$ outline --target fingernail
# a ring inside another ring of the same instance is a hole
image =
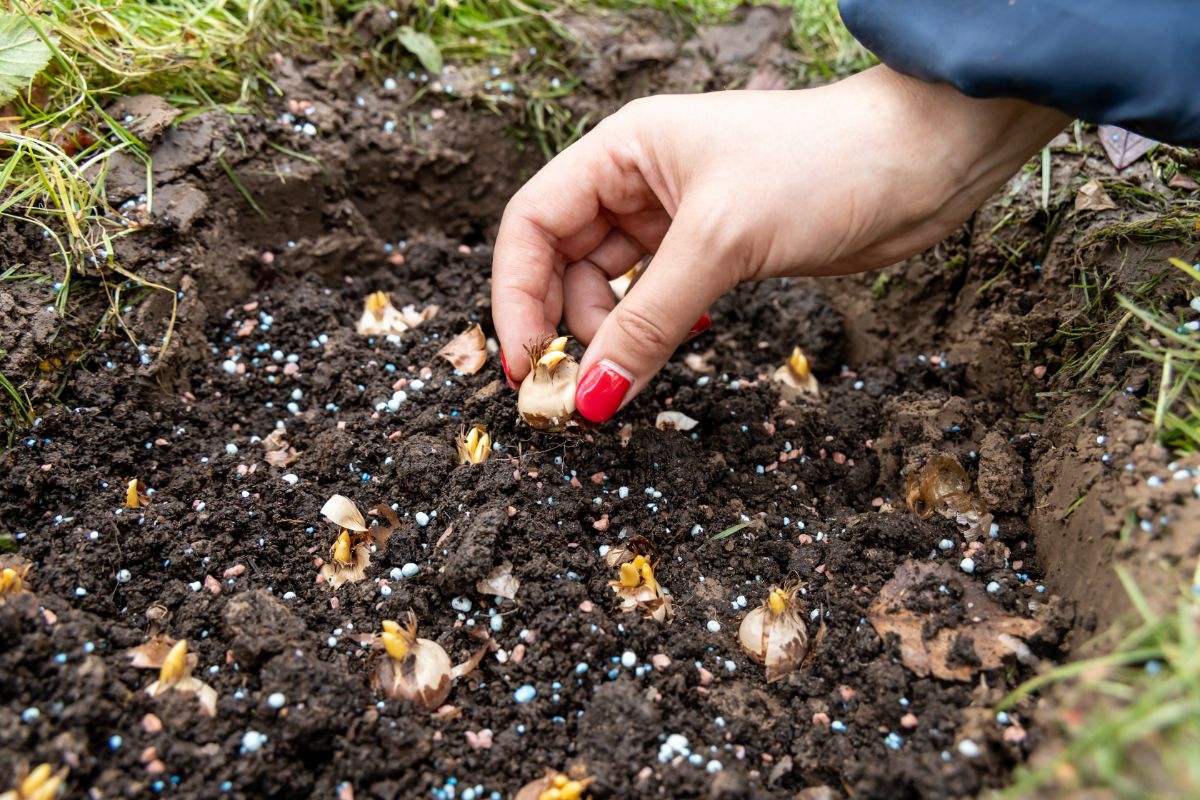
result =
[[[576,389],[576,406],[580,414],[587,419],[597,423],[607,421],[616,413],[633,381],[632,376],[625,370],[609,360],[602,360],[592,367],[579,382]]]
[[[689,336],[696,336],[706,331],[710,328],[712,320],[709,313],[705,311],[693,327],[689,330]]]
[[[509,369],[502,348],[500,351],[501,363],[505,378],[508,385],[511,389],[516,390],[519,388],[519,384],[513,381],[509,372]]]

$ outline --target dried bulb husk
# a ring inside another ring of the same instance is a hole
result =
[[[449,694],[454,676],[454,670],[449,655],[437,642],[417,637],[417,625],[415,617],[410,611],[405,625],[401,626],[392,621],[385,621],[380,641],[385,653],[379,660],[374,675],[376,686],[387,698],[409,700],[426,712],[432,712],[440,706]]]
[[[177,646],[178,641],[171,637],[160,633],[142,644],[129,650],[127,654],[131,660],[130,666],[141,669],[161,669],[172,651]],[[196,655],[187,653],[187,658],[191,660],[190,669],[194,669],[196,662]]]
[[[646,617],[659,622],[669,621],[673,616],[671,593],[658,582],[653,563],[645,555],[637,554],[632,546],[611,549],[606,557],[608,564],[617,568],[618,577],[610,582],[611,587],[621,601],[620,610],[626,612],[641,610]]]
[[[125,501],[125,507],[128,509],[137,509],[149,505],[150,501],[146,485],[140,480],[133,478],[126,484]]]
[[[377,336],[399,335],[433,318],[439,312],[439,306],[431,305],[420,311],[410,304],[399,310],[394,307],[387,292],[377,291],[364,298],[364,310],[355,329],[359,335]]]
[[[958,461],[950,454],[937,454],[929,459],[919,470],[910,470],[906,478],[906,501],[910,510],[922,519],[927,519],[935,512],[965,528],[969,539],[976,535],[984,523],[990,524],[991,518],[983,504],[973,492],[970,479]]]
[[[351,537],[350,532],[343,529],[331,549],[330,560],[323,564],[319,571],[319,577],[325,581],[331,589],[336,590],[346,583],[354,583],[366,579],[366,570],[370,565],[370,544],[366,537]],[[358,542],[354,544],[354,538],[358,538]]]
[[[161,665],[159,678],[147,687],[146,692],[152,697],[157,697],[167,691],[176,691],[195,695],[202,712],[209,716],[215,716],[218,696],[215,689],[192,676],[196,660],[189,655],[186,640],[180,640],[173,645],[165,656]]]
[[[819,397],[819,385],[812,372],[807,358],[799,347],[795,347],[791,355],[785,363],[775,370],[772,380],[780,385],[781,397],[790,402],[804,396]]]
[[[766,679],[769,683],[784,677],[800,666],[808,650],[808,635],[802,612],[793,589],[774,587],[762,605],[750,611],[740,624],[738,637],[741,647],[753,660],[766,667]]]
[[[298,452],[283,438],[286,434],[286,428],[275,428],[265,437],[261,440],[261,444],[265,451],[264,461],[273,466],[284,467],[289,465],[298,459]]]
[[[513,575],[513,566],[511,562],[506,560],[492,570],[487,577],[476,582],[476,590],[481,594],[504,598],[509,600],[514,599],[520,585],[520,580]]]
[[[656,427],[661,430],[672,430],[689,431],[697,427],[698,421],[678,411],[663,411],[658,414],[656,418]]]
[[[548,768],[544,776],[521,786],[513,800],[580,800],[593,780],[587,773],[586,766],[576,765],[569,769],[567,774]]]
[[[477,464],[485,462],[491,454],[491,441],[486,426],[476,424],[468,431],[461,431],[456,441],[456,447],[459,464]]]
[[[569,337],[545,338],[525,348],[530,358],[531,371],[521,384],[518,395],[518,410],[524,420],[535,429],[557,432],[579,425],[575,402],[575,390],[578,379],[578,363],[564,350]]]
[[[323,506],[320,512],[323,516],[338,527],[360,532],[366,532],[367,528],[363,516],[352,501],[339,494],[333,494]]]
[[[475,323],[462,333],[456,336],[438,351],[437,355],[449,361],[456,370],[466,375],[472,375],[479,371],[487,360],[487,343],[480,324]]]
[[[33,769],[26,772],[13,789],[0,793],[0,800],[53,800],[58,794],[61,787],[69,772],[68,767],[62,767],[56,772],[49,763],[42,763]]]

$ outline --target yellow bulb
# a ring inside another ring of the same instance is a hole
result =
[[[620,583],[624,586],[630,588],[634,588],[640,585],[641,581],[641,577],[639,569],[630,561],[620,565]]]
[[[133,509],[139,508],[142,504],[140,494],[138,490],[138,479],[134,478],[129,481],[126,492],[126,508]]]
[[[476,450],[480,436],[480,431],[478,426],[473,426],[467,434],[465,442],[467,450],[472,453]]]
[[[480,437],[475,449],[475,457],[476,463],[480,463],[486,460],[490,452],[490,435],[484,432]]]
[[[399,662],[404,660],[407,656],[409,652],[409,648],[405,641],[395,633],[386,630],[380,635],[385,648],[391,658]]]
[[[579,800],[585,787],[583,782],[575,780],[569,780],[561,787],[560,792],[562,800]]]
[[[56,796],[63,780],[63,776],[55,775],[48,778],[39,786],[31,791],[22,794],[23,800],[53,800]]]
[[[339,535],[334,545],[332,552],[333,561],[343,564],[348,564],[351,559],[351,553],[350,536],[348,530],[343,530]]]
[[[567,776],[561,773],[556,773],[551,780],[552,786],[559,789],[563,788],[567,784],[568,780]]]
[[[382,627],[384,631],[395,635],[399,633],[401,629],[400,625],[396,622],[392,620],[384,620],[382,623]]]
[[[776,614],[782,614],[786,607],[786,594],[781,590],[777,588],[771,590],[768,600],[770,609]]]
[[[47,763],[43,763],[31,771],[20,784],[19,791],[20,795],[24,797],[29,795],[43,786],[50,778],[53,771],[51,766]]]
[[[366,299],[366,309],[371,313],[377,317],[381,316],[383,309],[389,305],[389,301],[387,293],[382,291],[378,291],[369,295]]]
[[[5,594],[18,592],[21,590],[23,582],[19,573],[14,568],[5,568],[0,575],[0,594]]]
[[[561,336],[554,339],[548,344],[547,349],[549,351],[554,351],[563,352],[570,338],[566,336]]]
[[[808,360],[799,347],[795,347],[789,359],[789,367],[798,378],[804,378],[808,376],[810,370]]]
[[[160,671],[159,681],[162,686],[173,684],[183,677],[186,670],[186,661],[188,649],[186,640],[179,640],[171,649],[165,659]]]
[[[567,358],[566,354],[559,350],[548,350],[537,360],[537,365],[551,368],[559,362]]]
[[[562,800],[562,795],[560,789],[555,787],[551,787],[541,792],[538,797],[538,800]]]
[[[645,556],[638,555],[630,562],[634,567],[640,571],[642,567],[646,562]]]
[[[654,583],[654,573],[653,568],[650,563],[645,562],[641,565],[640,574],[643,580],[648,583]]]

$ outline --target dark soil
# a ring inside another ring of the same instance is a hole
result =
[[[41,760],[71,766],[70,785],[95,796],[506,797],[548,768],[586,765],[595,797],[888,797],[965,797],[1002,784],[1041,736],[1024,707],[998,722],[990,708],[1032,669],[1013,660],[964,684],[916,676],[865,618],[871,602],[905,559],[962,560],[969,546],[955,524],[936,515],[923,521],[905,509],[903,469],[939,451],[958,456],[996,517],[997,535],[969,547],[976,568],[920,595],[930,630],[971,623],[954,602],[968,582],[1000,585],[989,595],[1013,616],[1056,608],[1044,633],[1029,642],[1035,657],[1059,660],[1071,610],[1042,586],[1036,539],[1049,511],[1060,514],[1078,495],[1050,501],[1036,477],[1068,461],[1066,420],[1022,418],[1035,405],[1028,369],[1009,344],[1031,327],[1049,334],[1073,276],[1046,245],[1046,271],[1016,273],[987,290],[997,252],[968,230],[896,271],[886,299],[870,291],[871,280],[775,282],[737,291],[714,308],[715,331],[692,341],[617,421],[569,436],[538,435],[520,423],[494,358],[475,376],[456,375],[435,351],[474,320],[490,332],[489,239],[506,196],[537,163],[501,135],[504,119],[422,102],[416,138],[384,136],[383,121],[403,117],[413,88],[374,92],[330,66],[280,66],[286,96],[317,102],[321,136],[311,140],[270,119],[195,118],[166,132],[154,158],[167,200],[146,231],[117,241],[122,262],[183,294],[171,345],[140,349],[113,335],[90,347],[56,405],[0,457],[0,514],[36,594],[0,605],[0,781]],[[433,716],[372,694],[366,637],[409,610],[458,663],[489,633],[494,648]],[[772,685],[737,645],[737,624],[774,584],[799,580],[813,649],[802,669]],[[373,559],[366,580],[332,592],[315,577],[337,532],[317,512],[331,493],[395,508],[404,524]],[[676,617],[665,625],[617,611],[600,548],[644,535],[661,556],[657,575],[674,596]],[[187,640],[220,700],[215,719],[176,697],[154,700],[142,691],[155,675],[129,666],[127,651],[158,632]],[[601,109],[650,81],[664,86],[686,66],[709,89],[755,68],[711,44],[645,56],[592,94]],[[387,289],[397,306],[439,304],[441,313],[394,344],[354,335],[365,294]],[[798,343],[824,385],[820,401],[783,404],[767,376]],[[498,446],[484,465],[456,465],[454,435],[471,423],[486,423]],[[129,322],[146,342],[160,342],[170,304],[160,291],[130,309]],[[514,602],[479,595],[474,584],[505,560],[522,582]],[[267,218],[252,213],[211,155],[238,135],[246,149],[226,153]],[[281,425],[299,460],[283,469],[267,465],[260,440]],[[700,420],[692,433],[656,430],[654,418],[668,407]],[[25,360],[47,343],[22,322],[7,328]],[[148,509],[121,508],[131,477],[154,490]],[[979,663],[968,632],[953,647],[956,665]],[[43,245],[9,230],[5,241],[29,258]],[[268,141],[316,154],[321,165],[283,157]],[[524,684],[537,690],[528,704],[513,697]],[[398,388],[407,396],[395,411],[384,406]],[[1136,414],[1136,395],[1118,409]]]

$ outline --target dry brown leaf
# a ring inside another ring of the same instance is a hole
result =
[[[1040,621],[1009,615],[973,580],[960,573],[949,562],[931,563],[908,560],[897,569],[895,575],[882,589],[868,610],[867,617],[881,638],[893,633],[898,637],[901,662],[920,677],[931,675],[943,680],[970,681],[980,671],[1000,667],[1006,657],[1014,652],[1013,641],[1028,638],[1041,628]],[[937,608],[948,608],[952,603],[963,609],[966,619],[961,627],[942,627],[927,639],[923,627],[935,617]],[[938,592],[938,586],[946,586],[961,593],[956,598]]]
[[[472,375],[479,371],[486,361],[487,357],[486,339],[479,324],[475,323],[462,333],[452,339],[438,351],[437,355],[449,361],[455,369],[466,375]]]
[[[1105,152],[1114,166],[1119,170],[1131,165],[1152,149],[1158,143],[1154,140],[1112,125],[1099,125],[1098,134]]]
[[[1097,211],[1114,209],[1118,206],[1105,191],[1101,183],[1097,179],[1092,179],[1082,186],[1078,191],[1075,198],[1074,207],[1075,211]]]

